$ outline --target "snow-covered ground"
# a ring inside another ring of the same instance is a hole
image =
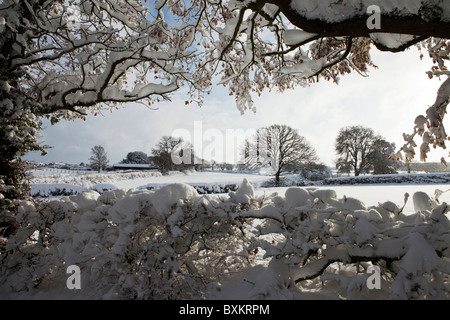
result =
[[[64,189],[70,192],[79,193],[92,189],[99,191],[103,189],[122,189],[126,191],[136,189],[158,188],[169,184],[182,182],[194,186],[203,186],[207,187],[231,185],[239,185],[245,178],[251,183],[258,194],[278,192],[282,196],[288,187],[262,188],[261,185],[272,178],[271,176],[237,172],[189,172],[185,173],[173,172],[164,176],[157,172],[141,172],[137,171],[127,172],[109,172],[99,173],[91,172],[63,171],[59,172],[42,170],[32,170],[32,194],[49,195],[51,190]],[[361,184],[314,186],[314,188],[335,190],[338,198],[351,197],[361,200],[366,206],[372,206],[388,200],[392,201],[398,205],[403,207],[405,192],[411,196],[418,191],[423,191],[433,198],[436,189],[446,191],[450,189],[450,184],[442,184],[440,179],[435,179],[436,183],[430,180],[430,184],[416,183],[411,179],[412,183],[396,184],[369,183]],[[415,212],[410,198],[405,205],[404,213],[410,213]],[[450,191],[440,195],[440,201],[450,203]],[[416,180],[422,182],[425,175],[409,175],[409,177],[416,177]],[[392,175],[397,180],[402,175]],[[361,177],[367,181],[369,177]]]
[[[40,184],[50,184],[65,183],[88,187],[101,183],[106,183],[113,184],[122,189],[136,189],[148,185],[168,185],[166,184],[181,182],[189,184],[209,184],[213,183],[222,184],[240,183],[245,178],[253,184],[258,185],[263,182],[269,180],[270,176],[236,172],[216,172],[212,171],[204,172],[171,172],[167,175],[162,175],[158,172],[136,171],[130,171],[106,172],[102,173],[67,171],[59,173],[53,171],[31,170],[32,178],[30,182]]]
[[[238,172],[234,173],[226,172],[171,172],[167,175],[162,175],[158,172],[108,172],[102,173],[66,171],[60,173],[56,173],[52,171],[37,170],[33,170],[31,182],[32,186],[31,193],[33,195],[49,196],[52,191],[57,189],[70,191],[72,189],[76,194],[91,189],[99,191],[102,189],[121,189],[125,190],[136,189],[156,189],[166,185],[179,182],[188,184],[192,186],[207,187],[233,185],[238,186],[246,178],[254,187],[258,187],[264,182],[270,179],[270,176],[244,173]]]

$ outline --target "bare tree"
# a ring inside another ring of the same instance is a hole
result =
[[[102,146],[98,145],[97,145],[90,149],[92,154],[89,159],[91,167],[96,170],[100,173],[102,169],[106,169],[106,167],[108,164],[107,154]]]
[[[271,126],[258,129],[255,135],[244,142],[243,153],[243,160],[247,167],[271,167],[275,174],[275,181],[279,185],[281,173],[288,167],[292,170],[298,170],[310,163],[317,161],[317,157],[316,152],[312,146],[308,143],[304,137],[299,135],[297,130],[285,125],[273,125]]]

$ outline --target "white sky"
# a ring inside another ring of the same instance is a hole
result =
[[[333,146],[339,130],[344,126],[360,125],[372,128],[387,140],[395,143],[398,149],[403,144],[402,133],[411,133],[414,125],[414,120],[417,115],[424,114],[428,106],[434,103],[437,91],[444,78],[429,80],[425,72],[429,70],[433,62],[427,57],[420,61],[418,51],[414,48],[402,53],[382,53],[373,48],[372,57],[379,69],[371,69],[370,76],[365,78],[356,73],[342,77],[339,85],[323,80],[307,88],[300,88],[282,93],[266,92],[260,97],[254,97],[257,114],[250,111],[242,116],[237,109],[233,97],[229,96],[222,86],[214,88],[212,94],[206,97],[205,105],[201,108],[196,105],[185,105],[183,96],[175,95],[172,102],[166,102],[155,105],[160,109],[155,111],[138,104],[130,104],[112,113],[105,111],[105,116],[89,117],[87,121],[61,122],[51,127],[49,123],[43,133],[42,142],[53,147],[48,150],[48,155],[44,157],[37,153],[30,153],[24,158],[40,162],[63,162],[75,164],[88,161],[91,147],[98,145],[104,146],[111,164],[121,161],[130,151],[142,151],[150,155],[152,149],[163,135],[170,135],[182,131],[189,131],[193,140],[195,127],[196,150],[202,149],[206,158],[213,154],[213,146],[227,145],[225,139],[227,134],[255,130],[261,127],[276,124],[285,124],[297,129],[315,148],[322,162],[332,167],[337,157]],[[224,161],[236,158],[236,149],[229,145],[224,154],[217,150],[215,156]],[[430,155],[429,161],[439,161],[441,156],[448,157],[448,151],[440,149]],[[216,143],[211,142],[211,136],[216,138]],[[415,142],[420,145],[418,138]]]

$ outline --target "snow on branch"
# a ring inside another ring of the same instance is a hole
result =
[[[422,142],[420,146],[419,156],[421,161],[425,161],[430,150],[430,144],[435,148],[438,147],[446,149],[446,142],[448,138],[443,122],[446,113],[447,107],[450,102],[450,78],[447,78],[442,84],[438,90],[436,100],[426,111],[426,116],[420,115],[416,117],[415,122],[414,130],[412,134],[403,134],[405,142],[404,146],[400,150],[394,157],[400,158],[402,156],[402,152],[404,153],[407,161],[411,161],[414,157],[415,153],[414,149],[417,145],[414,139],[417,135],[422,138]],[[443,159],[443,163],[445,164],[445,159]]]
[[[192,95],[199,94],[204,86],[192,78],[187,66],[193,65],[194,57],[191,47],[192,43],[184,45],[187,33],[192,33],[193,28],[180,29],[165,22],[162,14],[153,19],[145,6],[139,1],[79,1],[71,5],[54,2],[25,1],[18,3],[8,0],[0,8],[0,17],[4,20],[2,37],[6,39],[1,49],[9,72],[26,70],[28,76],[22,79],[23,88],[36,97],[42,106],[36,113],[43,115],[50,114],[84,114],[83,108],[98,108],[100,103],[138,101],[146,99],[152,104],[156,99],[152,96],[165,96],[179,89],[182,83],[190,86]],[[178,4],[166,1],[165,8],[170,10]]]
[[[447,39],[450,35],[450,31],[447,21],[450,14],[448,6],[441,3],[430,4],[419,1],[403,2],[381,1],[376,4],[381,23],[376,25],[377,29],[369,28],[368,21],[371,17],[368,9],[374,5],[372,2],[363,0],[292,1],[235,1],[201,4],[197,11],[203,23],[197,24],[197,30],[202,36],[201,44],[205,50],[198,52],[204,61],[199,72],[208,69],[221,76],[219,83],[228,87],[231,95],[235,96],[238,109],[242,112],[249,110],[255,111],[252,95],[260,95],[263,90],[275,87],[281,91],[299,86],[306,86],[323,78],[339,83],[339,77],[354,71],[366,77],[370,67],[376,67],[371,59],[369,51],[374,45],[380,50],[399,52],[414,45],[421,45],[431,39]],[[439,72],[446,72],[441,67]],[[443,53],[448,57],[448,51]]]

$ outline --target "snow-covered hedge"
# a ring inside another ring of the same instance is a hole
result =
[[[56,173],[48,174],[48,172],[44,170],[33,170],[29,171],[31,184],[43,185],[44,184],[69,184],[84,187],[88,187],[96,184],[109,183],[113,183],[117,181],[162,177],[162,174],[158,172],[142,171],[134,171],[130,172],[124,171],[118,171],[97,173],[93,172],[81,172],[67,171],[70,173]]]
[[[101,194],[107,191],[117,189],[115,185],[106,183],[96,184],[89,187],[85,187],[69,184],[59,184],[32,184],[30,190],[29,195],[36,198],[44,198],[77,195],[90,190],[94,190]],[[211,194],[226,193],[237,190],[239,186],[238,184],[228,184],[207,183],[199,185],[191,185],[199,194]],[[164,186],[163,184],[148,184],[144,186],[136,189],[156,190]]]
[[[104,183],[96,184],[89,187],[84,187],[76,185],[61,183],[55,184],[32,184],[29,193],[30,196],[38,198],[56,197],[65,196],[77,195],[87,191],[92,190],[102,193],[106,191],[117,189],[115,185]]]
[[[342,185],[365,184],[445,184],[450,183],[450,173],[428,173],[426,174],[399,174],[379,175],[375,175],[352,177],[347,177],[329,178],[325,179],[320,183],[323,185]]]
[[[328,281],[338,281],[346,293],[348,298],[352,298],[370,295],[366,282],[369,275],[365,270],[375,265],[380,268],[383,282],[382,287],[387,291],[384,298],[402,299],[421,298],[449,298],[450,249],[450,223],[445,214],[449,209],[446,203],[439,204],[422,192],[415,193],[413,197],[416,214],[404,215],[401,208],[389,201],[367,209],[359,200],[351,198],[337,199],[334,190],[307,189],[292,187],[287,190],[284,197],[275,196],[272,204],[257,210],[250,210],[243,214],[246,217],[253,217],[265,220],[264,224],[259,228],[258,235],[277,234],[280,241],[259,240],[252,246],[264,248],[267,257],[282,261],[290,266],[289,271],[284,278],[285,283],[290,285],[299,284],[307,280],[320,278],[326,287]],[[408,200],[407,194],[404,201]]]
[[[246,188],[242,187],[239,191],[230,193],[227,197],[200,196],[193,187],[183,184],[171,184],[155,191],[137,190],[127,193],[122,190],[107,191],[100,195],[97,191],[89,191],[57,200],[33,202],[24,200],[20,205],[16,220],[22,226],[16,235],[9,238],[1,252],[0,287],[5,291],[1,294],[14,297],[17,293],[31,291],[51,285],[65,286],[66,266],[75,265],[81,268],[83,293],[90,298],[161,299],[202,298],[205,284],[222,279],[241,270],[252,263],[246,251],[239,212],[248,205],[252,194],[243,194]],[[247,183],[247,189],[253,191],[252,187]]]
[[[367,209],[359,200],[351,198],[338,199],[334,190],[293,187],[287,189],[284,195],[275,194],[256,196],[251,185],[245,179],[237,191],[231,191],[226,195],[200,195],[193,187],[183,184],[172,184],[156,190],[111,190],[100,194],[94,190],[52,201],[21,201],[16,220],[22,226],[14,236],[2,240],[0,275],[1,298],[30,297],[45,290],[50,298],[55,288],[66,288],[67,266],[76,265],[81,269],[81,290],[65,292],[91,299],[196,299],[220,296],[220,290],[224,291],[228,278],[239,277],[245,280],[245,271],[259,264],[266,270],[255,280],[245,282],[252,289],[245,293],[244,298],[298,298],[306,288],[315,285],[315,290],[340,285],[346,298],[373,297],[400,299],[423,298],[449,298],[450,250],[450,223],[446,215],[447,205],[418,192],[412,196],[417,213],[404,216],[401,208],[389,201]],[[370,274],[365,270],[373,266],[381,268],[381,290],[371,290],[365,285]]]
[[[235,191],[239,188],[239,184],[222,184],[212,183],[206,184],[198,185],[192,184],[191,186],[200,194],[215,194],[228,193],[231,191]],[[148,190],[152,190],[156,189],[160,187],[160,185],[155,185],[149,184],[144,187]]]

